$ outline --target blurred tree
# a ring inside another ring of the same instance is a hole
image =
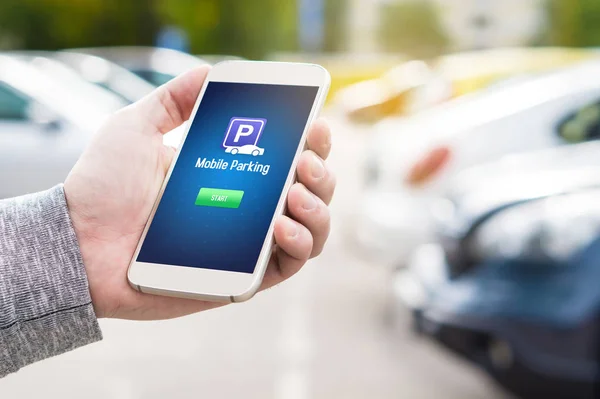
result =
[[[324,51],[331,52],[339,51],[343,48],[346,26],[345,22],[346,20],[346,16],[348,0],[325,0],[324,8],[325,18],[325,24]]]
[[[380,35],[384,50],[394,52],[401,52],[417,58],[429,58],[441,54],[446,48],[448,41],[440,24],[436,10],[430,2],[418,0],[395,3],[389,3],[382,6],[382,13]]]
[[[596,0],[548,0],[548,7],[550,20],[548,36],[549,44],[563,46],[600,46],[600,1]]]
[[[105,0],[1,0],[0,5],[0,34],[8,37],[12,46],[30,49],[51,49],[71,47],[128,44],[151,45],[157,28],[152,9],[152,1],[139,0],[135,1]]]
[[[75,47],[121,45],[153,45],[161,26],[172,25],[180,27],[189,35],[191,51],[197,53],[221,53],[239,55],[251,58],[260,58],[273,51],[294,51],[298,49],[297,30],[298,11],[296,1],[266,0],[243,1],[239,0],[0,0],[0,48],[51,49]],[[331,51],[340,49],[345,26],[342,22],[347,0],[325,0],[325,50]]]
[[[157,12],[162,23],[176,25],[184,29],[189,34],[192,51],[196,53],[222,53],[239,55],[251,58],[259,58],[272,51],[290,51],[296,49],[296,2],[273,0],[255,0],[251,1],[227,0],[157,0]]]

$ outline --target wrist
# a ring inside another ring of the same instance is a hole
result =
[[[97,246],[89,227],[92,226],[92,221],[82,216],[81,212],[79,212],[73,197],[70,193],[67,185],[65,185],[64,192],[69,216],[73,230],[75,234],[84,269],[87,277],[89,293],[91,298],[92,304],[97,317],[101,318],[105,317],[105,313],[103,305],[104,301],[100,293],[96,279],[96,274],[98,258],[95,254]]]

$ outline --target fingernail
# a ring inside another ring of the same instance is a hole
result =
[[[325,173],[325,168],[323,162],[315,155],[313,155],[313,159],[311,169],[312,176],[316,179],[320,179],[324,177]]]
[[[299,231],[297,226],[296,223],[289,219],[283,219],[285,220],[284,227],[285,233],[287,237],[293,239],[297,237]]]
[[[303,210],[310,211],[317,207],[317,202],[313,194],[312,194],[307,191],[306,190],[303,194],[302,203]]]

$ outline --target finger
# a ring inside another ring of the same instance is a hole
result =
[[[307,139],[307,145],[309,149],[313,151],[317,154],[323,159],[327,159],[330,153],[332,144],[331,143],[331,131],[327,122],[322,118],[321,118],[314,122],[309,131]]]
[[[177,77],[165,84],[159,87],[147,96],[134,105],[134,107],[148,123],[155,127],[156,130],[162,134],[166,133],[179,126],[189,118],[210,68],[207,64],[193,69]]]
[[[306,227],[287,216],[284,215],[279,217],[274,226],[274,235],[277,246],[294,259],[302,260],[306,261],[309,257],[312,250],[313,240],[310,232]]]
[[[265,289],[273,286],[287,279],[296,273],[307,262],[312,250],[312,237],[308,229],[297,222],[286,216],[282,216],[275,222],[274,234],[277,245],[272,256],[270,261],[262,283],[261,289]]]
[[[313,239],[312,251],[309,257],[315,257],[321,253],[330,232],[330,212],[327,206],[304,186],[298,183],[291,188],[288,197],[288,211],[291,217],[304,226],[310,231]]]
[[[336,182],[336,178],[332,171],[328,168],[326,164],[318,155],[308,149],[301,156],[297,168],[297,177],[298,181],[306,186],[310,191],[316,195],[326,204],[330,203],[334,193]]]

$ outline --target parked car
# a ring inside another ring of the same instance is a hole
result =
[[[71,75],[78,74],[77,79],[82,79],[105,90],[119,97],[122,103],[132,103],[140,99],[152,91],[155,86],[122,67],[109,61],[96,56],[68,51],[60,51],[56,52],[46,51],[19,51],[10,53],[27,61],[31,61],[37,59],[49,59],[63,64],[63,67],[53,67],[54,70],[65,75],[64,67],[71,69]]]
[[[31,62],[26,62],[13,56],[0,53],[0,171],[0,198],[10,197],[45,189],[64,180],[93,133],[108,115],[115,110],[113,101],[105,102],[102,97],[90,96],[89,87],[81,87],[89,84],[77,79],[62,80]]]
[[[353,123],[373,123],[389,115],[409,114],[420,107],[424,107],[450,99],[452,95],[450,84],[436,75],[434,71],[423,61],[409,61],[393,68],[381,77],[360,82],[341,89],[335,94],[334,105]]]
[[[49,57],[59,61],[76,71],[84,79],[89,82],[97,85],[119,96],[124,100],[130,103],[135,102],[151,92],[155,86],[126,69],[112,62],[97,56],[68,51],[59,51],[61,52],[50,53]]]
[[[91,84],[85,79],[75,70],[54,58],[54,53],[48,52],[34,52],[24,51],[22,52],[12,52],[7,54],[24,62],[28,63],[54,79],[59,85],[68,87],[72,90],[78,92],[89,100],[93,99],[96,104],[100,104],[101,107],[115,111],[120,109],[131,102],[105,89],[94,84]]]
[[[312,53],[300,52],[286,53],[271,53],[268,60],[287,62],[306,62],[319,64],[324,67],[330,72],[331,78],[327,101],[336,97],[337,92],[345,87],[361,82],[374,79],[381,76],[394,67],[409,60],[403,55],[388,53],[373,53],[369,54],[361,53]]]
[[[591,398],[600,380],[600,360],[597,349],[600,342],[600,214],[600,178],[595,167],[560,171],[539,172],[498,182],[505,196],[499,198],[496,191],[488,191],[489,186],[454,197],[437,223],[438,243],[425,244],[415,251],[407,269],[397,271],[393,286],[396,301],[411,309],[416,330],[433,339],[482,368],[501,385],[523,398]]]
[[[201,65],[208,63],[195,56],[174,50],[162,48],[142,47],[124,47],[109,47],[87,48],[74,49],[70,50],[74,52],[94,55],[111,61],[127,69],[155,86],[159,86],[169,81],[174,77],[195,67]]]
[[[431,215],[428,210],[430,203],[448,188],[452,177],[461,171],[481,163],[498,159],[508,154],[559,146],[597,139],[600,126],[600,62],[592,62],[548,74],[523,82],[502,85],[454,100],[408,118],[389,119],[378,124],[370,146],[366,151],[365,196],[361,204],[356,230],[357,240],[387,263],[404,263],[415,247],[430,239],[432,232]]]
[[[360,82],[340,90],[336,96],[336,103],[341,107],[342,111],[352,122],[375,122],[392,115],[410,114],[456,97],[509,81],[528,79],[530,75],[562,67],[598,57],[598,53],[594,50],[552,47],[538,47],[536,48],[500,48],[458,53],[442,56],[427,64],[421,61],[412,61],[398,65],[376,79]]]

